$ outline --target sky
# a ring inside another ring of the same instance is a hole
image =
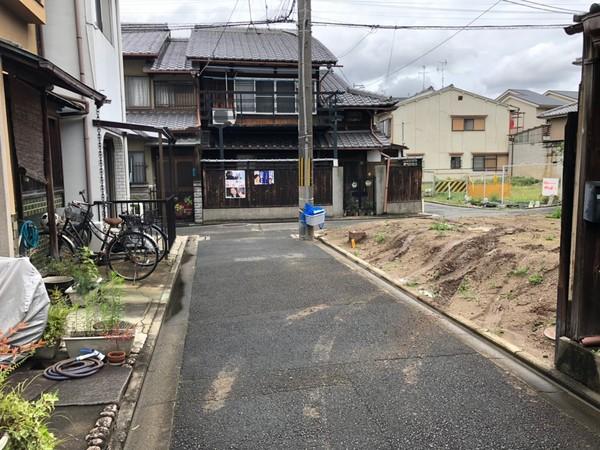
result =
[[[387,95],[403,97],[417,93],[424,87],[441,88],[444,74],[444,85],[453,84],[460,88],[493,98],[510,88],[531,89],[542,93],[549,89],[576,90],[580,79],[580,68],[571,63],[582,54],[582,35],[569,36],[561,29],[550,29],[463,31],[452,37],[456,30],[383,30],[315,25],[312,34],[338,56],[341,74],[353,85]],[[572,24],[573,14],[566,10],[584,11],[589,9],[590,1],[572,0],[440,0],[433,2],[422,0],[312,0],[312,21],[389,25],[444,25],[465,26],[479,16],[473,25],[558,24]],[[233,21],[263,20],[276,17],[283,8],[292,6],[290,0],[120,0],[121,22],[166,22],[170,24],[211,23]],[[189,31],[176,31],[175,36],[185,36]],[[276,27],[295,29],[294,23]]]

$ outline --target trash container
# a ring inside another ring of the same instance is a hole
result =
[[[306,203],[303,210],[302,217],[305,224],[309,226],[323,228],[325,221],[325,209],[308,203]]]

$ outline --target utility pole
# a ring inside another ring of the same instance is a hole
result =
[[[423,92],[425,90],[426,76],[429,72],[426,71],[426,67],[424,64],[422,67],[422,71],[418,73],[422,76],[422,88]]]
[[[299,51],[298,75],[299,81],[298,106],[299,113],[298,128],[299,133],[298,150],[298,173],[299,195],[299,206],[302,211],[306,203],[314,204],[313,171],[313,119],[312,115],[313,107],[312,53],[311,12],[311,0],[298,0],[298,29]],[[310,240],[314,239],[314,228],[299,221],[299,239]]]

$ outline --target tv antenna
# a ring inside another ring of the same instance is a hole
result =
[[[426,76],[429,72],[426,71],[426,65],[423,65],[422,67],[422,71],[418,73],[422,76],[422,89],[424,92],[425,88],[426,81]]]
[[[445,73],[448,62],[449,61],[445,60],[440,62],[439,61],[439,66],[437,68],[437,72],[440,73],[441,71],[441,87],[444,88],[445,86]]]

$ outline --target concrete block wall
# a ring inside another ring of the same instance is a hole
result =
[[[115,188],[117,200],[125,200],[130,198],[129,174],[128,167],[128,156],[126,144],[126,138],[121,138],[113,137],[114,153]]]
[[[194,222],[199,224],[203,224],[203,199],[202,186],[202,182],[199,178],[198,180],[194,180],[193,185],[194,209]]]
[[[344,193],[344,178],[343,167],[332,167],[332,217],[343,217],[344,213],[343,197]]]

